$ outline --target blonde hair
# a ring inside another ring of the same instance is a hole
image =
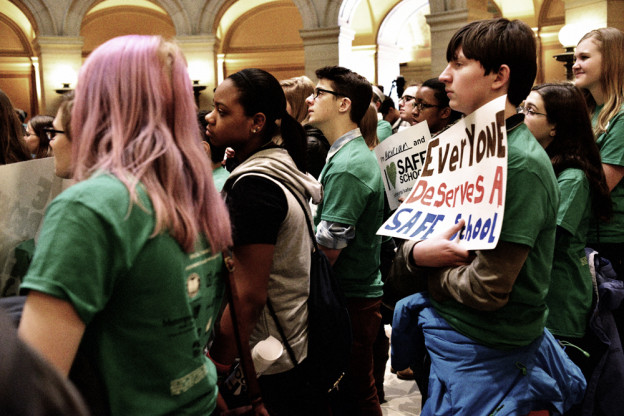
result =
[[[71,123],[73,142],[74,179],[83,180],[100,171],[108,172],[122,181],[129,191],[132,204],[139,204],[136,187],[141,185],[151,199],[155,217],[154,235],[167,231],[185,251],[192,252],[201,234],[207,239],[213,252],[219,252],[231,244],[231,232],[228,214],[224,203],[214,186],[210,167],[203,152],[190,79],[186,67],[186,61],[178,46],[157,36],[142,36],[132,35],[111,39],[92,52],[81,69],[76,89]]]
[[[308,112],[308,107],[305,101],[314,91],[314,83],[306,76],[300,76],[281,81],[280,84],[284,92],[287,101],[291,109],[291,116],[300,123],[304,123],[307,118]]]
[[[603,107],[598,116],[598,120],[594,128],[594,133],[596,137],[606,131],[609,122],[621,109],[624,102],[624,33],[617,29],[612,27],[608,27],[590,31],[580,39],[579,43],[587,39],[595,39],[602,56],[600,84],[603,92],[607,97]],[[589,108],[594,112],[596,104],[593,96],[588,101]]]

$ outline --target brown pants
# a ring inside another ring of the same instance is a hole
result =
[[[373,345],[377,337],[381,321],[380,307],[382,298],[348,298],[347,303],[352,325],[353,339],[349,369],[344,381],[344,388],[341,392],[340,410],[335,413],[348,415],[377,416],[382,415],[375,385],[375,379],[373,373]]]

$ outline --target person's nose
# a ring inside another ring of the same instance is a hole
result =
[[[440,82],[449,83],[451,80],[452,79],[450,71],[450,63],[449,63],[439,76],[438,78]]]
[[[212,111],[206,114],[205,119],[208,124],[213,124],[214,122],[214,118],[213,114],[216,110],[217,109],[213,109]]]

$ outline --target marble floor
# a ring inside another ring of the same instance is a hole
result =
[[[387,402],[381,405],[383,415],[388,416],[419,415],[421,410],[421,396],[418,388],[416,384],[413,380],[401,380],[397,378],[396,374],[391,373],[390,368],[390,361],[388,361],[385,374],[384,381],[385,398]],[[386,325],[386,332],[389,336],[390,327]]]

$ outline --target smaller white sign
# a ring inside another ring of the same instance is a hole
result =
[[[374,149],[381,170],[384,185],[390,209],[395,210],[400,204],[399,198],[405,198],[412,189],[424,165],[427,147],[431,136],[426,121],[413,125],[387,138]]]

